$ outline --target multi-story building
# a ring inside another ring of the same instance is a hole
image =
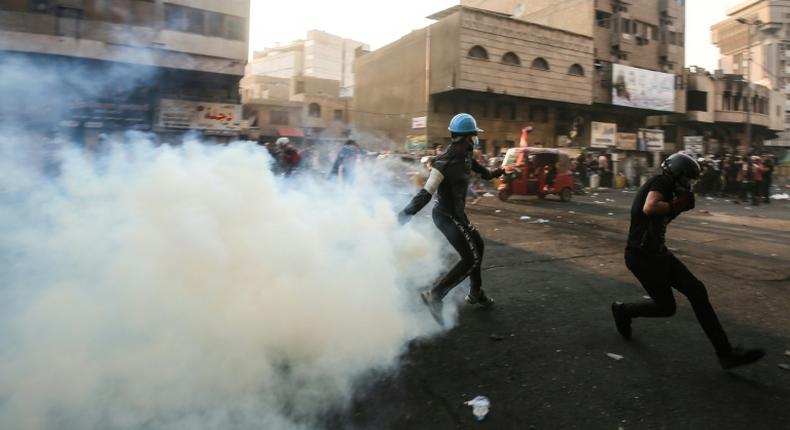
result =
[[[369,46],[360,42],[316,30],[309,30],[304,40],[300,40],[284,45],[253,53],[253,59],[247,67],[246,76],[250,77],[269,76],[283,78],[289,78],[301,76],[323,79],[335,80],[340,82],[340,94],[344,97],[349,97],[353,95],[354,80],[353,73],[353,62],[359,50],[368,50]],[[244,90],[253,92],[264,91],[263,87],[253,79],[245,80]]]
[[[785,94],[786,101],[783,108],[785,115],[785,130],[775,139],[762,142],[767,146],[790,147],[790,0],[749,0],[727,10],[727,18],[711,27],[712,41],[720,50],[719,66],[724,73],[748,76],[749,81],[780,90]]]
[[[746,154],[752,149],[745,143],[746,123],[751,122],[753,140],[757,142],[773,138],[784,129],[784,93],[766,86],[755,83],[750,93],[743,75],[723,74],[720,70],[712,74],[701,68],[689,67],[686,74],[687,113],[650,118],[653,120],[660,119],[662,125],[672,125],[677,134],[678,141],[685,141],[687,150],[701,154],[716,154],[731,153]],[[748,112],[746,104],[749,100],[750,108]]]
[[[92,84],[115,76],[119,81],[97,93],[85,92],[75,95],[71,106],[55,118],[61,133],[67,130],[73,139],[91,144],[101,135],[131,128],[152,131],[163,137],[188,130],[198,130],[208,135],[227,136],[238,134],[241,120],[238,85],[243,73],[248,53],[249,0],[222,1],[217,0],[5,0],[0,3],[0,61],[26,61],[39,73],[48,70],[60,71],[74,81],[74,70],[82,71],[81,81],[86,89]]]
[[[493,153],[517,142],[524,125],[534,127],[529,136],[531,145],[583,147],[610,152],[617,150],[632,152],[653,163],[654,158],[635,144],[638,134],[647,124],[648,116],[685,111],[685,92],[677,90],[682,86],[684,5],[681,0],[590,1],[586,0],[463,0],[462,4],[431,16],[438,21],[427,28],[415,31],[396,42],[359,58],[356,63],[357,92],[352,107],[355,126],[389,137],[396,148],[407,142],[443,143],[447,140],[446,122],[454,112],[468,111],[479,118],[485,133],[486,152]],[[650,149],[672,151],[675,146],[662,144]]]

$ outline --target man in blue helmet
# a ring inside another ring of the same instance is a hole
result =
[[[445,152],[437,156],[433,162],[431,171],[423,189],[418,192],[399,215],[400,222],[404,223],[428,204],[434,195],[438,197],[432,213],[434,223],[462,258],[452,269],[439,279],[431,290],[423,292],[421,296],[436,320],[441,323],[442,300],[448,292],[468,276],[470,277],[470,291],[466,298],[467,303],[490,307],[494,301],[482,291],[481,265],[484,248],[484,243],[479,233],[467,218],[465,211],[465,203],[471,172],[479,173],[486,181],[503,174],[502,168],[490,171],[473,159],[473,150],[478,144],[478,133],[484,131],[477,127],[476,121],[470,114],[462,113],[452,118],[448,128],[451,134],[451,145]]]
[[[669,251],[665,244],[666,226],[682,213],[695,208],[694,196],[690,191],[692,183],[700,177],[700,167],[695,159],[683,153],[676,153],[666,159],[661,165],[662,173],[648,180],[636,194],[631,211],[631,221],[625,253],[625,265],[636,276],[651,299],[635,303],[612,303],[612,311],[617,330],[626,339],[630,339],[632,334],[631,321],[635,318],[671,317],[677,309],[672,289],[676,289],[687,297],[699,322],[714,348],[722,368],[729,369],[754,362],[763,357],[765,353],[762,349],[745,349],[731,345],[710,302],[704,284],[691,273],[686,266]]]

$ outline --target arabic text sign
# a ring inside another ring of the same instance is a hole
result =
[[[664,138],[664,131],[660,129],[639,129],[638,136],[640,149],[643,150],[660,152],[665,149]]]
[[[412,120],[412,127],[413,129],[426,128],[427,122],[427,118],[426,116],[422,116],[420,117],[413,117]]]
[[[674,97],[675,75],[626,66],[618,64],[613,64],[612,73],[612,104],[616,105],[664,111],[674,111]]]
[[[215,131],[240,131],[241,115],[241,105],[190,101],[169,99],[160,99],[158,126],[166,128],[189,129],[199,129]]]
[[[694,155],[699,155],[704,153],[703,136],[683,136],[684,144],[684,149],[687,154]]]
[[[614,147],[616,143],[615,141],[616,133],[616,124],[612,123],[597,122],[593,121],[591,124],[591,142],[590,146],[596,148],[603,148]]]

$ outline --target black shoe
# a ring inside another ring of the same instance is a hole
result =
[[[441,300],[436,300],[433,296],[432,292],[429,290],[421,293],[421,297],[423,301],[428,308],[432,316],[439,324],[443,326],[444,324],[442,313],[442,304]]]
[[[613,302],[612,305],[612,313],[615,321],[616,327],[621,336],[626,339],[630,339],[632,334],[631,324],[632,318],[625,314],[624,303],[620,302]]]
[[[723,369],[728,370],[737,367],[755,362],[764,357],[765,353],[763,349],[756,348],[750,349],[744,349],[740,347],[734,347],[728,355],[719,356],[719,362]]]
[[[486,295],[484,291],[480,290],[479,294],[474,297],[471,293],[465,296],[465,301],[469,304],[478,304],[484,307],[489,307],[494,304],[494,300]]]

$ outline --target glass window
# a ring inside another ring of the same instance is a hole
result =
[[[228,39],[242,41],[246,40],[245,34],[246,30],[244,22],[242,18],[234,16],[226,16],[227,36]]]
[[[311,103],[308,107],[308,115],[311,117],[316,118],[320,118],[321,116],[321,107],[319,104],[315,103]]]
[[[343,121],[343,110],[334,110],[333,115],[334,120],[337,121]]]
[[[610,28],[611,24],[611,14],[600,10],[596,10],[595,13],[596,24],[601,27],[606,28]]]
[[[224,38],[226,33],[225,28],[225,17],[223,14],[212,12],[206,12],[206,35],[215,37],[219,37]]]

